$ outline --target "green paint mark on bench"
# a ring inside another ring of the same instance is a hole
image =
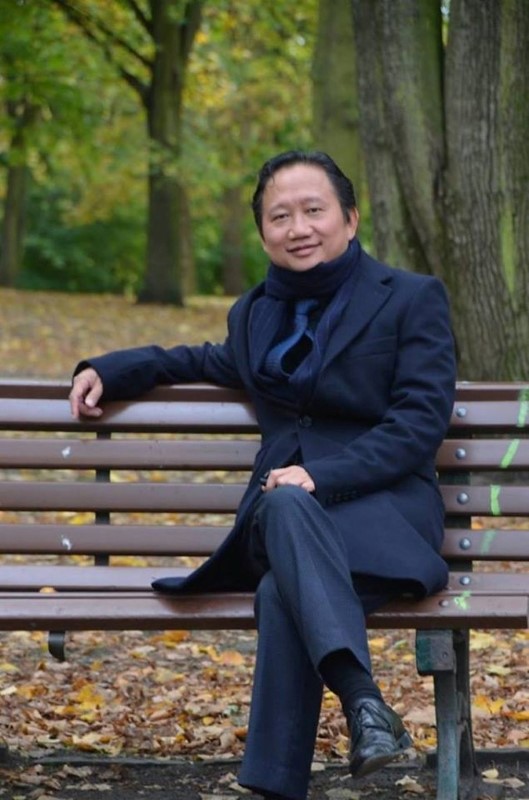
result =
[[[520,439],[515,439],[510,442],[509,446],[500,463],[500,467],[503,469],[507,469],[511,464],[515,456],[520,444]]]
[[[469,604],[468,602],[471,596],[471,590],[466,590],[459,596],[455,597],[454,602],[456,606],[462,610],[467,610]]]
[[[525,427],[529,414],[529,388],[525,388],[520,391],[519,396],[520,406],[517,421],[517,427]]]
[[[480,548],[480,552],[482,555],[490,553],[489,552],[493,542],[497,535],[497,531],[493,529],[489,529],[483,532],[482,543]]]
[[[501,508],[499,500],[502,486],[496,485],[491,485],[490,490],[490,511],[493,516],[497,516],[501,515]]]

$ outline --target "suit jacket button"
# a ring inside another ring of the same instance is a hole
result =
[[[299,420],[299,425],[302,427],[307,428],[311,426],[312,424],[312,419],[313,418],[308,415],[303,415]]]

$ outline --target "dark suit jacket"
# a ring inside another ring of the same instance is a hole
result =
[[[183,584],[173,577],[153,584],[158,591],[254,589],[259,576],[252,571],[246,554],[243,532],[245,519],[260,493],[259,478],[270,468],[286,465],[296,454],[315,482],[315,496],[345,537],[352,572],[413,581],[419,594],[435,592],[446,583],[447,567],[438,553],[443,533],[443,508],[436,481],[434,458],[447,428],[454,400],[455,360],[447,297],[439,280],[391,268],[361,252],[355,289],[340,321],[330,337],[313,396],[303,407],[289,407],[263,396],[255,384],[249,364],[248,320],[253,301],[263,293],[262,283],[244,295],[233,305],[228,317],[228,335],[224,343],[177,347],[165,350],[155,345],[116,352],[80,363],[77,370],[89,364],[97,370],[104,384],[104,399],[135,397],[157,385],[202,380],[245,389],[255,406],[262,437],[251,480],[242,501],[232,533],[214,555]]]

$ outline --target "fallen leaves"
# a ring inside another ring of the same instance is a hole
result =
[[[166,346],[172,346],[179,343],[201,343],[206,337],[213,341],[223,341],[226,333],[226,313],[233,300],[225,298],[190,297],[185,309],[167,305],[157,306],[154,314],[152,305],[139,305],[129,298],[109,295],[79,295],[50,292],[26,292],[2,288],[0,292],[0,315],[2,319],[2,336],[0,340],[0,355],[3,376],[43,377],[69,379],[74,366],[81,358],[107,351],[110,346],[115,349],[153,342]]]
[[[415,778],[405,775],[404,777],[396,781],[395,784],[398,787],[403,791],[415,795],[424,794],[426,790]]]
[[[0,671],[0,694],[2,698],[0,736],[21,751],[72,749],[115,755],[127,753],[165,757],[181,755],[229,758],[242,756],[246,732],[256,640],[255,632],[199,631],[148,634],[139,632],[71,634],[68,650],[72,660],[59,664],[43,653],[44,637],[33,632],[0,635],[0,662],[7,666]],[[481,665],[504,661],[507,643],[497,636],[489,638],[489,649],[481,647],[472,663],[473,707],[476,743],[478,747],[528,747],[529,692],[524,688],[529,638],[523,630],[510,638],[509,674],[489,674]],[[435,720],[431,679],[419,676],[405,655],[413,655],[413,635],[397,631],[386,633],[384,648],[373,653],[374,671],[389,702],[403,715],[418,751],[435,747]],[[335,695],[325,691],[315,757],[343,761],[348,749],[347,730]]]
[[[165,757],[176,755],[229,758],[242,755],[247,724],[255,650],[255,633],[164,631],[157,633],[78,633],[69,637],[69,660],[61,665],[49,659],[42,635],[22,632],[0,634],[0,735],[15,749],[27,752],[74,748],[112,755],[127,753]],[[115,347],[134,346],[145,339],[165,344],[224,339],[227,300],[192,299],[186,309],[138,306],[123,298],[0,291],[0,302],[4,331],[0,347],[3,375],[68,378],[79,358]],[[529,748],[529,694],[526,688],[529,641],[528,631],[476,631],[471,637],[471,678],[476,745],[481,748],[512,746]],[[432,680],[416,674],[413,631],[376,631],[369,636],[375,675],[388,701],[403,715],[419,751],[436,746]],[[342,762],[348,750],[347,731],[336,696],[325,691],[316,749],[316,758]],[[421,794],[410,782],[398,787],[399,793]],[[349,789],[336,788],[344,799],[356,797]],[[56,787],[42,783],[43,791],[51,795]],[[147,563],[126,557],[119,564]],[[72,522],[85,523],[86,515],[78,514]]]

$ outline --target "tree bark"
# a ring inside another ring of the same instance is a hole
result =
[[[139,35],[152,40],[154,54],[151,60],[144,52],[144,40],[138,45],[138,34],[130,38],[109,26],[106,17],[69,0],[53,0],[68,18],[82,30],[85,35],[99,47],[121,76],[138,95],[146,111],[150,150],[149,155],[147,248],[146,268],[143,285],[138,297],[139,302],[170,303],[183,306],[184,288],[191,282],[192,264],[191,230],[188,224],[187,199],[184,193],[180,160],[182,117],[182,99],[187,65],[196,33],[199,27],[204,0],[148,0],[150,17],[136,0],[121,0],[142,30]],[[128,62],[119,60],[124,51],[141,70],[137,71]],[[146,69],[148,74],[147,81],[143,76]]]
[[[359,128],[358,96],[350,89],[356,85],[357,77],[355,49],[351,45],[353,30],[350,0],[320,0],[318,10],[318,22],[312,69],[313,91],[313,132],[316,147],[328,153],[354,182],[358,195],[364,175]]]
[[[179,175],[182,116],[182,99],[186,68],[194,36],[200,23],[201,2],[187,2],[181,14],[177,15],[178,5],[172,0],[150,0],[153,39],[156,44],[151,83],[146,96],[146,104],[150,142],[147,265],[143,285],[138,297],[138,302],[153,302],[183,305],[185,274],[190,272],[189,259],[192,252],[190,241],[191,231],[180,222],[187,219],[186,210],[187,204],[181,179]]]
[[[451,0],[447,44],[444,48],[439,0],[352,0],[357,48],[362,116],[362,134],[372,202],[377,256],[386,259],[400,249],[411,268],[443,278],[450,293],[460,360],[460,379],[525,380],[529,374],[529,194],[527,190],[529,166],[529,5],[522,0]]]
[[[380,2],[373,3],[368,0],[352,0],[355,43],[358,62],[358,91],[360,112],[360,129],[370,202],[372,235],[375,253],[383,261],[428,273],[429,267],[421,248],[398,176],[394,148],[394,139],[390,134],[385,97],[383,62],[384,45],[382,41],[382,6]]]
[[[1,229],[0,252],[0,286],[15,287],[22,260],[26,214],[26,201],[30,174],[26,161],[26,141],[27,129],[32,125],[36,115],[36,109],[26,100],[7,102],[6,109],[14,128],[9,148],[4,207]]]
[[[447,263],[446,279],[451,292],[455,322],[461,346],[460,372],[463,377],[527,379],[529,375],[529,149],[527,133],[529,126],[529,6],[521,0],[453,0],[446,60],[447,163],[445,208],[450,257]]]
[[[244,218],[244,208],[241,184],[224,189],[222,205],[223,209],[221,234],[222,278],[224,294],[230,296],[239,296],[244,290],[244,260],[243,247],[244,239],[241,222]]]
[[[14,165],[8,167],[1,234],[0,261],[0,285],[7,287],[15,287],[23,253],[23,242],[25,222],[26,202],[29,173],[26,165]]]

